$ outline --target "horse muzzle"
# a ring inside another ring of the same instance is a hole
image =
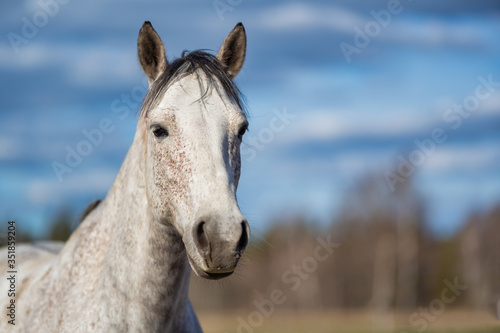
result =
[[[248,246],[249,236],[249,225],[245,218],[239,218],[223,219],[210,216],[204,216],[199,218],[192,228],[191,235],[194,251],[187,250],[190,263],[192,268],[198,276],[209,279],[220,279],[228,276],[233,273],[240,259]],[[189,252],[195,252],[191,256]]]

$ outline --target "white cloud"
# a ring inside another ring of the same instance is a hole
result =
[[[372,38],[401,43],[415,43],[423,45],[439,46],[445,44],[464,46],[488,45],[488,29],[478,26],[477,22],[449,22],[410,17],[405,14],[405,7],[400,14],[393,14],[387,26],[381,28],[380,34]],[[357,27],[364,31],[367,23],[376,20],[368,9],[361,14],[354,11],[330,5],[321,6],[302,3],[288,3],[268,10],[261,15],[259,25],[267,29],[280,30],[321,28],[348,33],[354,38],[355,34],[354,28]],[[387,10],[387,8],[373,8],[373,11]],[[344,42],[354,42],[348,40]]]
[[[496,92],[491,95],[491,97],[481,102],[479,114],[485,115],[487,114],[496,115],[500,115],[500,92]]]
[[[87,173],[75,171],[70,175],[65,175],[64,182],[59,182],[55,174],[50,178],[44,178],[36,180],[30,183],[27,191],[30,202],[35,206],[49,204],[57,201],[62,198],[77,194],[93,193],[97,192],[106,193],[109,189],[117,174],[117,170],[109,169],[94,169]]]
[[[362,115],[364,112],[357,112],[353,110],[338,110],[330,109],[326,110],[308,111],[297,116],[298,121],[293,122],[286,130],[277,137],[277,142],[284,144],[295,144],[300,142],[315,141],[328,141],[336,139],[347,138],[355,136],[389,136],[404,135],[421,131],[426,129],[433,123],[432,119],[419,116],[417,117],[415,112],[406,112],[402,111],[394,112],[386,112],[376,115]],[[394,117],[395,114],[402,115],[398,117]]]
[[[496,148],[490,145],[480,147],[476,146],[446,147],[438,147],[428,158],[423,166],[426,171],[447,171],[455,169],[466,170],[476,170],[497,164],[500,159],[500,154]]]
[[[482,40],[484,36],[481,29],[472,23],[464,23],[446,22],[442,21],[403,19],[395,18],[380,37],[389,40],[399,42],[425,45],[438,46],[448,44],[463,46],[475,46],[486,42]]]
[[[51,46],[44,44],[33,42],[26,45],[22,45],[18,54],[16,54],[9,44],[0,44],[0,55],[2,59],[0,66],[7,69],[24,69],[29,70],[43,67],[48,65],[59,64],[66,57],[67,59],[69,48],[58,48],[53,45]]]
[[[122,49],[116,49],[102,46],[87,50],[83,55],[75,59],[71,80],[80,85],[93,86],[99,85],[116,84],[118,80],[124,80],[128,82],[136,81],[142,76],[141,72],[137,70],[139,67],[135,52],[132,48]]]
[[[97,44],[89,46],[84,46],[77,44],[59,44],[43,43],[34,41],[22,47],[17,56],[8,44],[0,44],[0,56],[2,60],[0,68],[26,70],[31,70],[51,68],[56,68],[67,73],[71,82],[83,86],[101,86],[121,82],[134,82],[141,78],[135,48],[122,45]]]
[[[355,13],[347,10],[332,6],[324,7],[313,6],[302,3],[290,3],[267,10],[260,16],[260,25],[268,29],[279,30],[313,28],[328,28],[341,31],[351,31],[354,26],[359,25],[363,23],[363,18]]]
[[[20,143],[11,138],[1,137],[0,138],[0,160],[11,160],[16,158],[20,155],[21,145]]]

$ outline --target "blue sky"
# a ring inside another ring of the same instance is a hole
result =
[[[136,37],[144,20],[150,20],[164,41],[168,58],[178,57],[183,50],[206,49],[217,50],[226,35],[239,20],[244,23],[248,36],[247,61],[236,81],[247,97],[251,125],[244,149],[242,177],[238,194],[241,207],[256,231],[264,231],[272,219],[287,214],[300,213],[321,224],[329,223],[342,206],[346,193],[366,173],[382,176],[398,166],[398,156],[406,158],[416,149],[415,140],[429,140],[434,129],[441,128],[447,137],[415,170],[414,183],[427,204],[430,228],[439,235],[448,235],[456,231],[470,213],[487,209],[500,200],[500,86],[496,87],[455,129],[445,116],[449,109],[474,95],[482,76],[500,83],[500,5],[495,1],[402,1],[387,23],[369,36],[369,42],[347,60],[341,49],[342,42],[355,46],[356,31],[366,31],[374,21],[373,12],[387,11],[389,1],[248,1],[70,1],[57,1],[30,1],[3,1],[0,5],[0,88],[2,92],[0,106],[0,218],[15,220],[42,237],[49,222],[62,206],[81,212],[89,201],[105,196],[133,139],[136,122],[136,103],[144,93],[144,76],[136,59]],[[113,128],[81,163],[59,181],[51,166],[54,161],[64,163],[68,147],[73,150],[85,137],[82,131],[97,128],[104,117],[112,122]],[[277,113],[294,115],[278,130],[272,130]],[[17,52],[11,41],[13,34],[24,39]],[[26,22],[39,24],[36,32],[24,27]],[[119,105],[127,114],[115,112]],[[48,7],[52,15],[43,14]]]

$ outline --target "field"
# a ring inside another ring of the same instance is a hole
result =
[[[421,320],[418,325],[411,326],[408,322],[411,313],[403,313],[380,315],[368,312],[352,311],[306,312],[275,312],[267,318],[256,315],[250,317],[252,313],[243,311],[231,313],[200,312],[198,315],[203,328],[206,333],[236,332],[241,333],[279,333],[283,332],[292,333],[360,333],[368,332],[383,333],[414,333],[418,332],[435,333],[500,333],[500,322],[488,313],[464,311],[446,311],[436,317],[432,322],[428,321],[424,324]]]

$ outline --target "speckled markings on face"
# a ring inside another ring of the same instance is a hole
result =
[[[189,190],[192,182],[193,162],[191,158],[187,152],[190,148],[189,140],[185,140],[185,130],[176,121],[176,113],[181,111],[175,108],[169,108],[161,111],[163,111],[161,115],[157,115],[153,123],[160,124],[166,127],[169,133],[168,137],[158,141],[150,132],[147,136],[148,140],[148,154],[147,163],[151,163],[151,175],[147,175],[154,178],[154,186],[151,187],[150,204],[152,210],[159,220],[169,223],[175,222],[178,216],[178,211],[183,210],[185,215],[192,215],[189,204]]]
[[[160,220],[164,219],[166,223],[174,222],[181,233],[186,228],[185,221],[191,220],[204,203],[225,200],[226,193],[217,197],[222,191],[235,193],[240,172],[239,139],[237,135],[240,124],[246,120],[244,114],[228,100],[220,96],[215,89],[202,100],[199,99],[202,94],[197,75],[193,74],[176,82],[170,87],[157,107],[149,111],[146,120],[148,155],[147,177],[154,183],[149,194],[153,212]],[[151,131],[151,126],[159,125],[165,127],[169,133],[168,137],[157,139]]]

